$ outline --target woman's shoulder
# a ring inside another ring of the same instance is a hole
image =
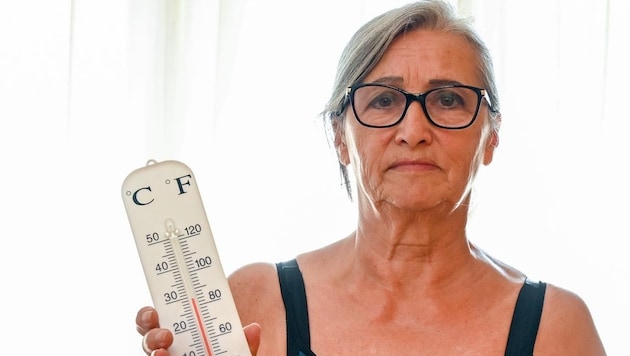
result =
[[[577,355],[606,355],[589,309],[585,301],[577,294],[569,290],[547,282],[544,306],[535,349],[541,352],[535,354],[548,355],[566,354]]]
[[[235,297],[244,298],[259,298],[271,294],[275,291],[279,295],[279,285],[276,267],[273,263],[258,262],[243,266],[232,273],[228,278],[230,286]]]
[[[542,314],[536,341],[535,355],[605,355],[604,349],[598,334],[591,314],[586,302],[576,293],[552,283],[547,281]],[[478,250],[479,255],[500,274],[502,279],[519,288],[528,275],[511,266]]]
[[[278,271],[276,263],[262,262],[256,262],[244,266],[234,271],[228,278],[231,288],[238,298],[249,299],[255,299],[259,303],[261,298],[266,299],[270,299],[274,302],[281,301],[281,297]],[[327,260],[325,256],[331,255],[325,251],[331,250],[331,246],[328,246],[317,250],[305,252],[300,254],[295,258],[299,264],[300,271],[311,268],[315,261]]]
[[[228,279],[230,287],[241,321],[245,325],[257,323],[262,327],[264,338],[261,343],[259,352],[267,354],[282,354],[277,350],[282,350],[285,344],[285,312],[280,291],[276,266],[272,263],[252,263],[239,268],[230,275]]]

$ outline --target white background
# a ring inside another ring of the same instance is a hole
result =
[[[329,95],[338,55],[355,29],[366,20],[401,1],[384,4],[374,1],[232,1],[221,4],[215,1],[16,1],[0,0],[0,200],[4,243],[0,249],[0,314],[4,323],[2,354],[142,355],[133,320],[137,309],[151,303],[120,196],[120,187],[126,175],[149,160],[181,159],[195,171],[226,271],[254,261],[279,262],[347,235],[353,228],[354,210],[340,186],[335,158],[316,119]],[[628,246],[628,128],[627,89],[629,56],[622,38],[627,31],[628,5],[623,1],[561,1],[497,2],[460,1],[462,11],[472,13],[495,58],[503,113],[501,140],[493,165],[483,168],[476,185],[469,234],[471,240],[502,260],[536,277],[577,292],[588,304],[610,355],[626,353],[630,267],[626,258]]]

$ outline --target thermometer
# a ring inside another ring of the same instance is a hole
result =
[[[170,329],[174,336],[174,341],[169,351],[175,356],[199,356],[238,355],[251,356],[226,276],[223,270],[194,175],[186,165],[177,161],[158,162],[150,160],[146,166],[135,170],[128,175],[123,184],[122,196],[153,303],[159,314],[160,327]]]

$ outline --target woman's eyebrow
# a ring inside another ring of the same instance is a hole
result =
[[[436,86],[457,85],[462,85],[462,83],[458,81],[450,79],[432,79],[428,81],[431,86]]]
[[[402,77],[394,76],[386,76],[388,77],[384,77],[378,78],[372,81],[372,83],[389,84],[401,84],[405,81]]]

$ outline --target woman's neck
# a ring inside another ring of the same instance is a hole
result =
[[[388,211],[368,216],[359,215],[359,222],[355,234],[349,238],[348,247],[353,251],[347,251],[349,256],[354,256],[352,269],[362,275],[381,280],[381,283],[388,283],[406,285],[415,280],[423,285],[431,285],[443,283],[468,273],[475,259],[475,255],[466,237],[467,210],[462,208],[449,213],[429,211],[425,212],[414,212]]]

